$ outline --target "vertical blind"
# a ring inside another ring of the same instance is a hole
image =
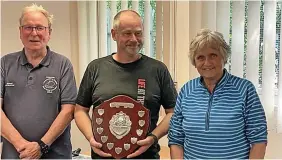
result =
[[[266,113],[268,125],[268,129],[272,131],[282,132],[282,76],[281,55],[280,51],[281,43],[280,39],[281,33],[280,25],[281,23],[281,1],[219,1],[215,2],[202,2],[205,3],[216,3],[216,16],[214,17],[203,10],[205,16],[212,19],[216,19],[216,30],[223,33],[226,40],[231,47],[231,56],[227,65],[226,68],[233,74],[240,77],[245,78],[253,82],[257,89]]]

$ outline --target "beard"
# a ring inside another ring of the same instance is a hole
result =
[[[141,43],[140,45],[138,45],[135,47],[128,46],[125,48],[126,52],[130,54],[131,55],[133,55],[138,54],[142,47]]]

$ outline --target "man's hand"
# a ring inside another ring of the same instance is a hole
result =
[[[25,145],[26,145],[30,142],[22,138],[21,140],[17,141],[14,145],[15,149],[16,147],[17,152],[19,152],[24,149]]]
[[[148,136],[148,137],[142,140],[137,141],[137,145],[138,145],[141,147],[133,153],[127,156],[127,158],[132,158],[138,156],[146,151],[150,146],[154,144],[154,138],[152,136]]]
[[[29,142],[19,148],[17,149],[19,150],[17,150],[20,154],[19,158],[24,159],[39,159],[41,156],[41,152],[39,144],[36,142]]]
[[[112,155],[108,153],[103,152],[100,148],[102,147],[102,144],[95,141],[94,137],[91,137],[89,141],[92,148],[95,153],[102,157],[112,157]]]

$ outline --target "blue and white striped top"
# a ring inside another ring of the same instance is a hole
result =
[[[199,77],[188,82],[183,86],[178,96],[175,110],[170,122],[170,127],[168,137],[169,141],[169,145],[178,145],[184,147],[184,159],[246,159],[249,157],[250,145],[254,143],[267,142],[267,127],[265,115],[263,107],[260,101],[254,86],[250,81],[231,75],[225,70],[222,78],[215,88],[212,94],[205,88]]]

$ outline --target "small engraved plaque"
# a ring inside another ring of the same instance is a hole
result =
[[[108,140],[108,136],[101,136],[101,140],[103,144],[104,143]]]
[[[101,125],[103,121],[103,119],[101,118],[96,118],[96,123],[99,125]]]
[[[137,138],[133,137],[131,139],[131,143],[134,144],[136,144],[137,140]]]
[[[102,134],[103,130],[103,128],[99,127],[98,129],[97,127],[97,132],[100,134]]]
[[[126,151],[130,149],[130,144],[124,144],[124,148]]]
[[[107,147],[110,151],[114,146],[114,144],[112,143],[107,143]]]
[[[145,125],[145,121],[143,120],[139,120],[138,122],[140,127],[143,127]]]
[[[120,154],[122,150],[122,148],[118,147],[116,149],[115,147],[115,152],[118,154]]]
[[[145,111],[138,111],[138,115],[139,117],[143,117],[145,113]]]
[[[101,117],[104,113],[104,109],[98,109],[98,113]]]
[[[143,131],[144,130],[139,129],[137,130],[136,131],[137,135],[140,136],[142,135]]]

